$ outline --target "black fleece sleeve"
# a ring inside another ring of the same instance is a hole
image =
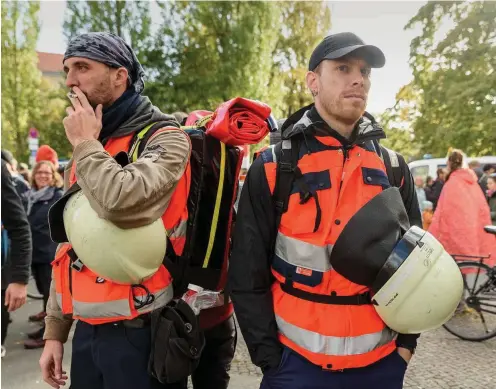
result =
[[[2,222],[4,227],[7,231],[10,241],[10,251],[9,255],[10,261],[10,283],[16,283],[27,284],[29,280],[30,268],[32,252],[32,247],[30,226],[21,200],[13,184],[11,176],[6,166],[4,161],[1,162],[1,192]]]
[[[274,314],[271,287],[274,280],[270,268],[271,237],[274,233],[275,225],[275,218],[270,191],[261,158],[257,158],[250,168],[243,187],[240,199],[234,235],[233,249],[229,266],[228,289],[231,297],[238,322],[249,351],[253,363],[266,371],[279,365],[282,353],[282,348],[277,336],[277,327]]]
[[[398,154],[398,158],[403,175],[403,180],[400,191],[409,219],[411,226],[416,226],[422,228],[422,221],[421,214],[415,188],[413,177],[406,162],[402,156]],[[420,334],[399,334],[397,338],[396,345],[399,347],[403,347],[413,349],[417,346],[417,340]]]

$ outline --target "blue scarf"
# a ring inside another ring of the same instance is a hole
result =
[[[131,87],[127,91],[109,107],[108,107],[103,110],[102,129],[99,138],[101,142],[111,137],[114,132],[135,113],[136,109],[141,103],[144,97],[137,93]]]

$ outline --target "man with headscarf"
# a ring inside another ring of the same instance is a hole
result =
[[[145,97],[141,95],[144,88],[144,72],[133,50],[119,37],[109,33],[93,32],[80,35],[70,41],[63,60],[67,88],[72,89],[68,95],[71,104],[63,121],[66,134],[73,147],[73,157],[65,169],[65,189],[78,185],[98,216],[123,229],[145,226],[161,218],[172,203],[171,198],[182,179],[189,160],[190,144],[187,136],[173,117],[162,113]],[[104,324],[95,324],[96,320],[89,320],[80,313],[73,340],[71,375],[71,388],[142,389],[165,387],[147,373],[151,345],[150,312],[126,320],[122,314],[116,322],[109,322],[104,318],[114,317],[114,312],[101,311],[106,302],[102,301],[91,314],[101,317]],[[68,377],[62,369],[63,345],[67,340],[72,324],[72,316],[67,314],[67,305],[75,310],[74,296],[77,288],[80,295],[91,295],[94,291],[81,289],[75,282],[84,266],[77,268],[71,255],[68,277],[54,276],[51,287],[46,319],[45,348],[40,360],[44,381],[58,389]],[[107,150],[110,144],[129,138],[129,144],[135,144],[136,135],[151,125],[140,144],[139,149],[143,148],[134,162],[122,163],[121,153],[112,156]],[[153,298],[144,300],[156,311],[168,302],[152,291]],[[111,299],[114,282],[95,276],[94,290],[104,283],[109,289],[108,298]],[[50,215],[50,228],[53,239],[55,231],[65,229],[55,216]],[[61,281],[69,284],[70,293],[57,294]],[[56,255],[56,260],[68,254],[60,248]],[[134,297],[127,306],[137,302]],[[141,308],[135,307],[134,311],[141,312]]]

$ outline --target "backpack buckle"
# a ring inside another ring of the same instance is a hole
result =
[[[357,301],[357,305],[360,305],[373,304],[370,292],[369,291],[358,295],[356,295]]]
[[[71,268],[79,272],[83,269],[84,265],[80,259],[78,258],[74,261],[72,261]]]
[[[274,205],[275,205],[276,210],[281,213],[283,213],[284,209],[284,202],[282,201],[275,201]]]

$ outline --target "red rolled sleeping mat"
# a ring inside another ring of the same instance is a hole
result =
[[[269,127],[267,120],[271,112],[271,108],[266,104],[253,100],[237,97],[226,102],[220,105],[215,111],[211,121],[206,124],[207,129],[206,134],[213,136],[228,145],[238,146],[242,145],[259,143],[269,132]]]

